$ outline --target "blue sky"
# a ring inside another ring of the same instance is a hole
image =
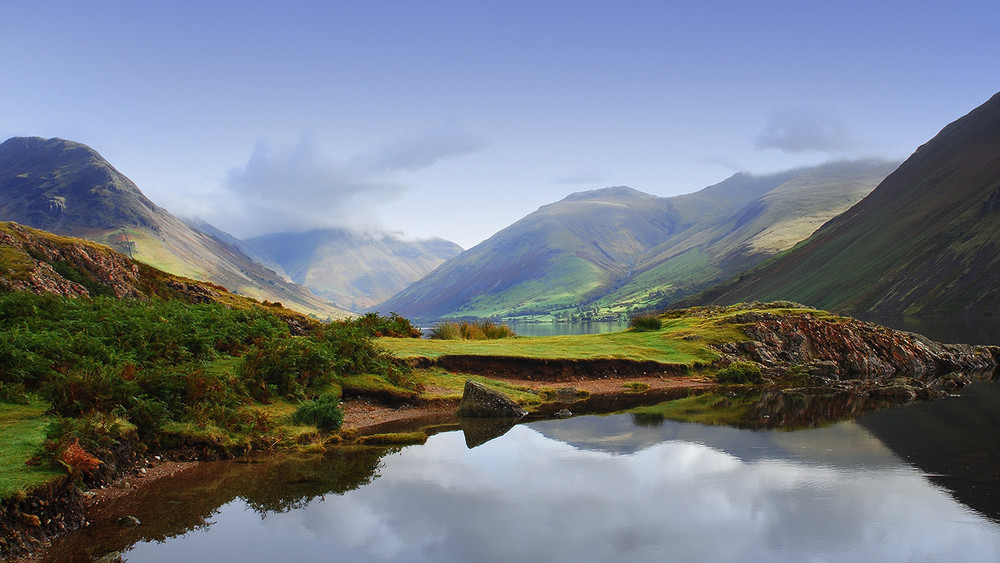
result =
[[[90,144],[153,199],[176,214],[196,215],[238,236],[334,226],[397,231],[412,237],[442,236],[468,248],[534,210],[577,191],[621,184],[662,196],[692,192],[741,171],[761,173],[836,159],[874,156],[902,160],[946,125],[1000,91],[1000,1],[912,2],[504,2],[237,2],[45,1],[0,1],[0,136],[60,137]]]

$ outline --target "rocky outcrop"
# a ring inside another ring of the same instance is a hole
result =
[[[755,361],[772,374],[784,372],[794,367],[802,369],[815,378],[834,381],[859,380],[886,384],[902,377],[924,381],[955,372],[980,372],[994,369],[1000,362],[1000,347],[937,343],[917,334],[899,331],[856,319],[833,317],[820,318],[812,313],[782,314],[750,311],[733,316],[730,322],[740,325],[748,340],[722,344],[719,348],[723,355],[722,364],[741,358]]]
[[[459,417],[484,418],[520,418],[528,414],[518,404],[503,394],[471,380],[466,380],[463,394],[458,411]]]
[[[5,223],[0,231],[0,249],[5,259],[0,270],[0,284],[12,291],[30,291],[36,293],[52,293],[72,297],[91,296],[92,288],[99,288],[118,298],[137,298],[145,296],[140,289],[140,271],[139,266],[123,255],[101,246],[81,240],[54,236],[13,223]]]

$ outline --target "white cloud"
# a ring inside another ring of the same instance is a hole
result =
[[[245,165],[229,170],[224,183],[223,196],[218,204],[199,213],[208,221],[238,236],[245,237],[274,232],[299,232],[311,229],[340,227],[363,231],[382,230],[377,213],[385,205],[397,199],[407,188],[406,175],[480,149],[485,144],[469,136],[456,133],[435,133],[391,141],[346,160],[339,160],[323,153],[311,138],[305,137],[289,147],[262,142],[258,143]]]
[[[764,130],[756,139],[755,148],[759,150],[774,149],[793,154],[809,152],[839,153],[851,148],[853,141],[853,135],[847,126],[837,117],[817,110],[803,109],[793,109],[773,114]]]
[[[445,161],[478,151],[485,147],[486,143],[480,139],[463,133],[447,132],[434,132],[395,140],[377,147],[357,157],[353,162],[357,165],[373,171],[401,171],[414,172],[428,168],[441,161]]]

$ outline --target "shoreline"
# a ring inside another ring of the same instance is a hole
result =
[[[555,394],[524,417],[523,422],[561,417],[560,410],[570,407],[573,416],[625,410],[636,406],[653,404],[729,387],[719,385],[710,377],[645,376],[637,377],[587,379],[559,382],[502,377],[495,379],[540,391],[544,389]],[[104,524],[109,520],[124,517],[121,505],[144,490],[175,478],[183,480],[186,474],[199,474],[198,468],[209,468],[210,460],[173,459],[171,454],[183,459],[189,452],[180,450],[141,459],[109,483],[80,494],[83,524],[78,528],[55,534],[42,541],[33,540],[31,551],[12,558],[11,563],[48,563],[56,561],[61,541],[71,541],[93,522]],[[390,406],[372,399],[353,398],[343,401],[344,421],[340,432],[356,437],[374,434],[411,431],[415,429],[441,431],[459,428],[458,401],[437,400],[415,405]],[[731,389],[761,389],[768,386],[731,386]],[[280,449],[267,454],[279,456],[284,455]],[[781,389],[790,392],[797,392],[803,389]],[[960,388],[972,380],[958,383]],[[864,390],[859,388],[855,392],[865,394]],[[112,558],[104,561],[118,561],[122,559]],[[75,485],[65,493],[76,490]],[[96,561],[88,558],[79,561]]]
[[[106,517],[104,510],[155,484],[181,475],[205,464],[208,460],[171,459],[171,451],[137,460],[135,466],[123,470],[122,474],[108,483],[79,494],[82,525],[31,543],[32,550],[11,559],[12,563],[42,563],[50,561],[48,552],[62,540],[88,527],[92,521]],[[538,391],[542,389],[571,390],[587,397],[586,401],[572,399],[570,403],[592,402],[598,406],[587,409],[603,410],[613,405],[627,408],[627,404],[618,404],[619,400],[649,402],[686,395],[690,392],[707,390],[717,386],[711,378],[695,377],[665,377],[650,376],[606,379],[578,379],[574,381],[558,382],[502,377],[494,377],[499,381],[512,383]],[[390,406],[368,398],[353,398],[342,401],[344,420],[340,432],[356,436],[434,428],[447,429],[458,425],[457,400],[438,400],[415,405]],[[555,411],[568,405],[556,399],[531,414],[528,418],[551,418]],[[631,391],[628,384],[640,384],[644,389],[640,392]],[[76,490],[75,486],[68,486],[64,495]],[[173,452],[183,458],[186,451]],[[282,456],[280,449],[272,454]]]

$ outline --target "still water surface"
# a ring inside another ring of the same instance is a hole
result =
[[[124,549],[130,562],[310,561],[999,561],[1000,553],[1000,383],[988,382],[970,385],[960,397],[888,409],[817,428],[789,431],[710,426],[622,414],[539,421],[515,426],[504,435],[470,449],[461,430],[433,434],[425,445],[393,450],[336,451],[322,457],[257,464],[207,463],[203,476],[169,484],[120,508],[137,514],[144,524],[133,530],[117,531],[109,515],[88,528],[90,550]]]

